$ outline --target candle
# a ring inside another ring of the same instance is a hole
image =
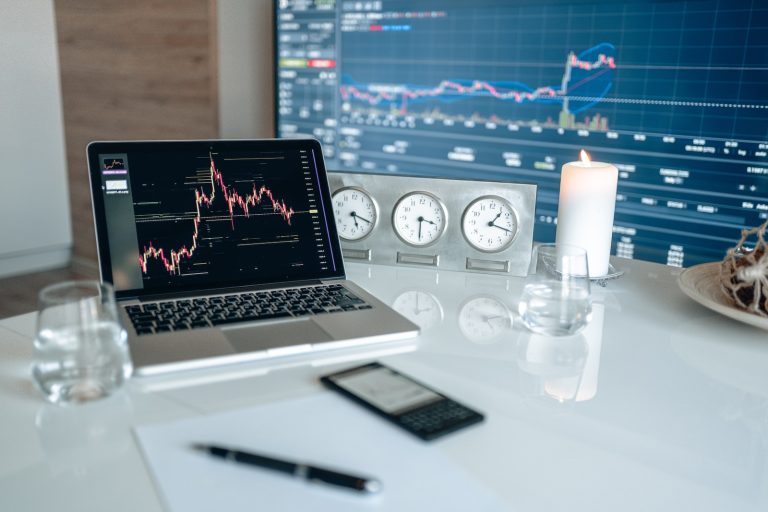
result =
[[[586,152],[582,149],[580,162],[569,162],[562,166],[557,224],[556,243],[574,245],[584,248],[587,252],[589,274],[592,278],[608,275],[610,250],[618,176],[618,169],[610,164],[599,162],[591,162]]]

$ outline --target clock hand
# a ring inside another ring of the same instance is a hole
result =
[[[355,214],[355,217],[370,224],[372,221],[363,217],[359,216],[360,215]]]
[[[494,223],[489,223],[489,226],[499,228],[497,229],[501,229],[509,233],[513,232],[512,231],[508,229],[501,226],[497,225]]]
[[[421,240],[421,234],[422,226],[422,222],[424,222],[424,218],[421,216],[419,216],[417,220],[418,220],[419,224],[418,235],[418,239]]]
[[[481,317],[484,322],[490,325],[492,320],[502,319],[506,318],[502,315],[492,315],[488,316],[483,316]]]
[[[358,223],[357,222],[357,216],[355,212],[353,210],[350,214],[353,218],[353,219],[355,226],[355,227],[359,227]]]
[[[490,221],[489,221],[487,225],[489,226],[493,226],[495,225],[495,221],[501,216],[502,212],[502,210],[500,210],[498,214]]]

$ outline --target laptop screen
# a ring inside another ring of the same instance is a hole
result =
[[[335,278],[344,274],[320,144],[313,140],[259,140],[255,141],[199,141],[93,142],[87,148],[102,279],[113,283],[118,297],[123,297]]]

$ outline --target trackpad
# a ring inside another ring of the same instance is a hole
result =
[[[223,333],[237,352],[244,352],[259,351],[288,346],[308,344],[332,340],[331,336],[310,319],[300,321],[282,322],[271,324],[223,329]]]

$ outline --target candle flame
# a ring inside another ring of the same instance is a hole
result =
[[[580,158],[583,163],[590,163],[591,160],[590,159],[589,155],[586,151],[582,149],[580,153]]]

